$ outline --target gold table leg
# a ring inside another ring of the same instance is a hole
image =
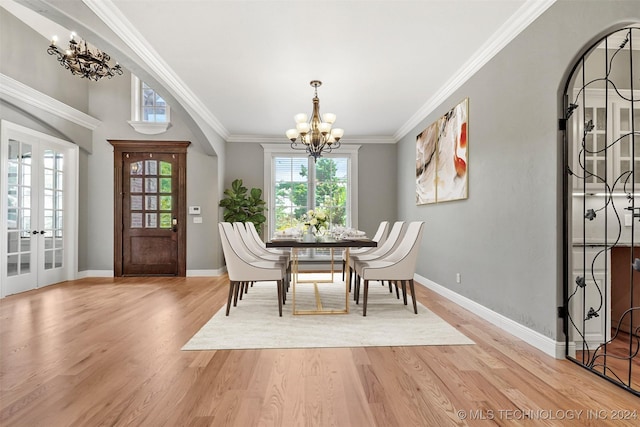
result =
[[[293,248],[292,255],[292,297],[293,315],[300,315],[323,314],[345,314],[349,313],[349,298],[350,276],[346,274],[345,281],[345,307],[343,310],[323,309],[319,290],[318,283],[333,283],[335,273],[333,256],[334,254],[333,248],[331,248],[331,280],[311,280],[303,281],[299,280],[299,264],[297,248]],[[297,283],[313,283],[316,303],[316,310],[296,310],[296,287]],[[349,247],[345,248],[346,266],[349,266]]]

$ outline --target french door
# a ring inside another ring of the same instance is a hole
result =
[[[2,121],[2,148],[1,152],[2,174],[2,223],[1,230],[3,238],[1,257],[2,296],[13,294],[68,280],[74,279],[77,267],[76,254],[77,171],[78,149],[75,145],[9,122]]]

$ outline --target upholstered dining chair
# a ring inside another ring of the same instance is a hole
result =
[[[233,296],[233,305],[237,306],[238,293],[242,292],[240,288],[242,283],[265,281],[275,281],[277,284],[277,292],[279,315],[282,316],[283,296],[282,298],[286,270],[282,264],[270,261],[257,259],[250,254],[242,243],[238,234],[233,228],[232,224],[227,222],[222,222],[218,225],[229,278],[229,291],[226,311],[226,315],[229,315],[232,299]]]
[[[366,316],[367,310],[368,291],[369,281],[374,280],[380,281],[385,280],[389,281],[400,282],[403,290],[404,305],[407,305],[406,284],[408,281],[413,302],[414,313],[417,314],[417,306],[415,294],[414,277],[418,255],[424,227],[424,221],[414,221],[409,224],[406,231],[400,243],[394,250],[383,256],[376,259],[360,262],[356,264],[356,275],[364,281],[363,316]],[[359,285],[356,285],[355,292],[359,292]]]
[[[284,253],[275,253],[264,247],[257,241],[250,231],[248,223],[254,225],[251,223],[233,222],[233,227],[236,231],[247,249],[257,257],[270,261],[281,262],[287,262],[290,258],[288,254]]]
[[[247,230],[253,237],[258,244],[267,251],[277,255],[285,255],[290,259],[291,254],[289,250],[283,250],[271,248],[267,248],[265,243],[260,236],[256,228],[254,223],[250,222],[246,222],[245,225]]]
[[[363,262],[379,258],[393,251],[400,242],[406,230],[406,223],[403,221],[396,221],[392,227],[387,237],[382,245],[378,246],[371,251],[363,254],[350,256],[349,266],[352,277],[351,283],[355,283],[357,292],[358,281],[355,266],[358,262]],[[358,304],[359,293],[354,291],[354,298]]]
[[[379,245],[383,244],[387,237],[389,230],[389,221],[382,221],[379,225],[377,230],[371,240],[374,241]],[[368,248],[358,248],[350,250],[350,256],[357,255],[361,255],[372,251],[376,248],[374,247]],[[342,280],[344,281],[345,277],[346,265],[346,254],[343,250],[342,259]]]
[[[271,262],[275,262],[283,265],[285,270],[285,293],[282,294],[283,302],[286,300],[286,291],[289,287],[290,271],[290,256],[287,254],[275,254],[264,248],[257,242],[248,229],[247,223],[239,222],[234,222],[233,227],[246,251],[251,255],[258,260],[262,260]],[[245,293],[248,291],[248,283],[244,283],[243,289]]]

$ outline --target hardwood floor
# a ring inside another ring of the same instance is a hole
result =
[[[595,350],[585,351],[576,351],[576,360],[581,363],[588,365],[596,353],[597,357],[594,364],[594,370],[615,380],[623,382],[636,390],[640,390],[640,355],[636,354],[638,350],[638,337],[631,339],[632,335],[622,332],[616,333],[615,329],[612,329],[611,336],[616,338],[607,344],[606,351],[607,357],[604,357],[605,349],[601,348],[596,352]]]
[[[213,278],[167,278],[83,279],[0,299],[0,425],[5,426],[280,426],[408,426],[521,425],[638,426],[640,399],[569,361],[553,359],[427,289],[417,285],[418,300],[477,343],[472,346],[397,347],[229,351],[183,351],[179,350],[227,300],[227,277]]]

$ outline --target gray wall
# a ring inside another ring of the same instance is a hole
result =
[[[358,192],[358,228],[373,236],[381,220],[395,221],[397,215],[396,180],[397,168],[395,144],[382,144],[374,143],[368,144],[364,140],[358,152],[359,164],[358,169],[359,173],[358,178],[359,185]],[[249,188],[255,187],[264,189],[264,154],[262,146],[257,143],[249,143],[235,142],[227,144],[225,160],[226,173],[225,178],[225,188],[230,187],[233,180],[239,178],[243,180],[243,184]],[[283,147],[289,146],[283,139]]]
[[[167,132],[159,135],[143,135],[135,132],[127,122],[130,118],[130,73],[93,83],[73,75],[58,64],[55,58],[45,53],[49,42],[0,7],[0,72],[102,121],[101,125],[93,132],[38,109],[19,103],[0,103],[0,117],[75,143],[81,147],[79,162],[79,222],[78,271],[113,271],[113,149],[107,139],[155,140],[186,140],[192,142],[187,154],[187,205],[199,205],[202,209],[203,224],[194,224],[190,215],[187,226],[187,270],[214,270],[224,266],[217,228],[219,191],[219,158],[203,153],[203,148],[209,145],[185,120],[180,111],[172,111],[172,125]]]
[[[29,86],[78,110],[86,112],[88,103],[88,85],[86,81],[73,76],[61,67],[53,56],[49,56],[45,51],[50,43],[0,6],[0,73]],[[84,150],[91,151],[91,131],[83,127],[32,106],[20,99],[0,100],[0,117],[21,125],[74,143]]]
[[[569,71],[578,55],[594,41],[597,35],[619,23],[638,22],[640,10],[638,1],[560,1],[556,3],[517,37],[413,130],[398,143],[398,215],[401,219],[426,221],[426,225],[417,273],[439,284],[548,337],[563,340],[559,322],[556,317],[556,307],[562,305],[562,236],[561,139],[556,125],[560,116],[559,99]],[[469,97],[469,196],[468,200],[416,207],[414,198],[415,173],[413,168],[401,167],[415,162],[415,135],[465,97]],[[456,273],[461,273],[461,284],[455,284]]]
[[[130,118],[130,96],[131,82],[129,72],[109,80],[103,80],[94,85],[90,93],[90,101],[89,114],[101,120],[103,124],[94,131],[93,140],[94,153],[88,156],[88,168],[90,172],[87,178],[88,195],[83,206],[88,210],[80,216],[86,216],[88,229],[80,232],[91,236],[87,242],[88,253],[87,270],[104,270],[113,268],[113,231],[110,227],[113,222],[113,148],[107,141],[111,139],[155,140],[191,141],[187,157],[187,205],[199,205],[202,209],[203,224],[193,224],[191,215],[187,217],[187,270],[209,269],[220,268],[222,264],[216,263],[218,243],[217,232],[218,213],[217,206],[218,193],[217,170],[217,157],[202,154],[201,145],[194,134],[184,123],[180,114],[172,112],[171,119],[172,124],[166,132],[158,135],[145,135],[137,133],[127,122]],[[105,228],[102,224],[110,225]]]

